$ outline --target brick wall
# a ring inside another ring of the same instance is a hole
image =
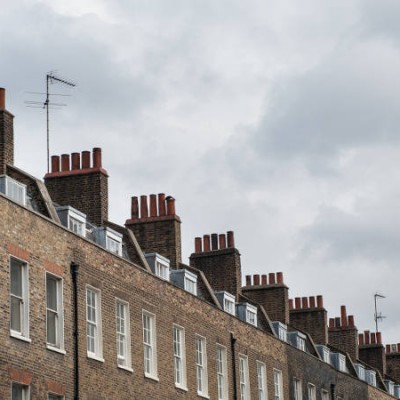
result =
[[[390,345],[386,345],[386,371],[388,376],[396,382],[400,382],[400,344],[392,344]]]
[[[6,174],[6,164],[13,165],[14,161],[14,142],[13,121],[14,117],[11,113],[6,110],[5,105],[5,89],[0,88],[0,175]]]

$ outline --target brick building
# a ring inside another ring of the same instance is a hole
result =
[[[195,238],[195,246],[188,265],[181,262],[181,218],[176,214],[174,198],[163,194],[133,197],[125,227],[108,221],[108,172],[103,168],[101,149],[52,157],[51,169],[42,182],[14,165],[13,115],[5,109],[5,89],[0,89],[0,348],[0,399],[75,399],[88,400],[111,399],[198,399],[227,400],[272,399],[276,400],[379,399],[400,398],[400,345],[383,346],[381,333],[358,332],[353,316],[347,316],[346,307],[342,306],[339,318],[329,318],[321,295],[291,299],[282,272],[245,276],[245,287],[242,283],[240,254],[232,231]]]

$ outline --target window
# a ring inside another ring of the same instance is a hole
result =
[[[107,227],[99,227],[93,231],[96,242],[111,252],[116,254],[122,257],[122,241],[123,235]]]
[[[187,270],[184,279],[184,289],[190,293],[194,294],[192,295],[197,295],[197,277],[196,275],[191,273],[188,271]]]
[[[282,372],[279,370],[275,369],[273,370],[274,388],[274,400],[283,400],[283,389]]]
[[[30,391],[29,386],[16,383],[12,382],[12,395],[11,399],[14,400],[29,400],[30,396]]]
[[[28,283],[28,268],[27,264],[14,258],[10,258],[10,321],[11,335],[18,338],[27,339],[29,338],[29,300],[28,291],[29,290]]]
[[[50,393],[48,395],[48,400],[64,400],[64,396]]]
[[[246,322],[255,326],[257,326],[257,311],[256,307],[248,305],[246,311]]]
[[[143,327],[143,333],[144,355],[144,370],[145,376],[150,378],[157,379],[157,368],[156,345],[156,334],[155,317],[153,314],[143,311],[142,319]]]
[[[321,400],[330,400],[329,397],[329,392],[326,390],[322,389],[321,392]]]
[[[102,358],[102,335],[101,312],[101,295],[100,291],[92,287],[87,287],[86,295],[87,321],[87,353],[88,357],[94,358],[100,361],[104,361]]]
[[[305,344],[306,340],[306,336],[300,332],[295,331],[293,332],[287,333],[287,337],[290,343],[298,349],[304,351],[306,350]]]
[[[257,371],[258,391],[258,400],[266,400],[267,396],[266,385],[266,368],[265,364],[259,361],[257,361]]]
[[[47,346],[59,349],[63,349],[63,310],[62,279],[50,274],[46,274],[46,313],[47,335]]]
[[[215,294],[224,311],[230,314],[235,315],[236,315],[235,298],[235,296],[225,291],[216,291]]]
[[[249,377],[248,360],[247,356],[239,355],[239,366],[240,388],[240,400],[249,400],[250,398],[250,390]]]
[[[170,276],[169,272],[170,260],[157,253],[147,253],[146,252],[145,257],[151,269],[154,274],[162,279],[169,281]]]
[[[23,205],[27,204],[26,203],[26,185],[23,184],[7,176],[4,175],[0,177],[0,192],[4,194],[13,200]]]
[[[229,313],[233,315],[235,315],[235,301],[232,301],[230,298],[226,297],[224,299],[224,310]]]
[[[186,389],[186,369],[185,346],[185,336],[184,329],[174,324],[173,329],[173,339],[174,361],[175,381],[175,385],[181,388]]]
[[[116,302],[116,331],[117,353],[117,360],[118,366],[131,370],[130,337],[130,325],[129,304],[121,300],[117,299]]]
[[[316,345],[316,347],[323,361],[329,364],[330,364],[330,353],[329,349],[325,346],[321,345]]]
[[[206,344],[206,339],[200,336],[196,336],[195,342],[196,356],[196,365],[197,387],[197,394],[204,396],[208,396],[208,382],[207,367]]]
[[[302,383],[300,379],[295,378],[293,382],[294,384],[294,399],[297,400],[301,400],[303,399],[302,392]]]
[[[287,325],[284,324],[278,321],[273,321],[272,324],[274,328],[276,334],[279,339],[285,342],[287,342]]]
[[[367,370],[366,373],[366,379],[368,383],[369,384],[373,386],[377,386],[376,377],[376,372],[372,370]]]
[[[55,208],[62,224],[73,232],[77,234],[82,236],[86,236],[86,215],[80,211],[70,206],[63,206]]]
[[[70,216],[68,221],[68,225],[69,229],[75,233],[80,234],[78,235],[84,236],[84,223],[75,218],[71,216]]]
[[[169,280],[169,266],[164,264],[159,261],[156,261],[155,270],[155,274],[161,278],[165,280]]]
[[[228,391],[227,368],[227,353],[225,347],[217,344],[216,353],[216,362],[217,378],[218,400],[228,400]]]
[[[316,389],[314,385],[309,383],[307,386],[308,400],[316,400]]]

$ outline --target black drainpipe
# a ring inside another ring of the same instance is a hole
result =
[[[73,333],[74,339],[74,400],[79,400],[79,352],[78,341],[79,337],[78,332],[78,288],[77,281],[79,265],[71,261],[71,270],[73,290],[73,317],[74,329]]]
[[[336,384],[332,384],[330,385],[331,391],[331,399],[334,400],[336,399]]]
[[[237,386],[236,367],[236,363],[235,346],[236,338],[234,338],[232,331],[231,334],[230,338],[231,342],[231,349],[232,357],[233,385],[233,400],[237,400],[238,399],[237,394]]]

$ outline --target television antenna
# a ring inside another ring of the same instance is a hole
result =
[[[377,299],[381,299],[386,297],[385,296],[377,292],[374,294],[375,312],[374,317],[376,328],[376,332],[378,332],[378,321],[380,321],[387,317],[385,315],[384,317],[380,311],[378,314],[377,307]]]
[[[46,122],[47,144],[47,172],[50,172],[50,137],[49,114],[49,110],[59,107],[67,106],[67,104],[61,103],[57,103],[50,101],[50,96],[71,96],[67,94],[58,94],[49,92],[49,85],[51,84],[58,83],[75,88],[76,84],[66,79],[60,77],[55,74],[56,71],[51,71],[46,74],[46,93],[34,92],[26,92],[32,94],[45,94],[46,98],[45,102],[31,101],[25,101],[25,104],[27,104],[27,107],[36,108],[41,108],[46,109]]]

